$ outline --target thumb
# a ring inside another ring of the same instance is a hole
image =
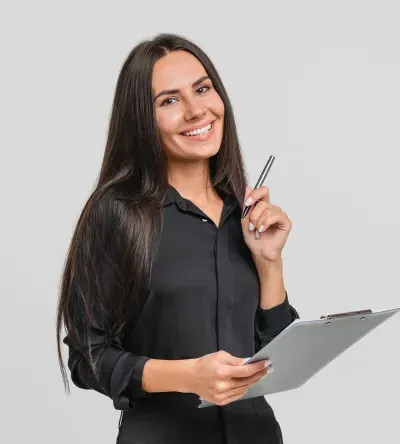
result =
[[[246,359],[247,358],[241,358],[233,356],[226,352],[219,356],[218,360],[222,363],[228,365],[235,366],[239,366],[243,364]]]
[[[246,186],[245,195],[243,203],[244,206],[244,203],[247,199],[253,190],[254,189],[249,186]]]

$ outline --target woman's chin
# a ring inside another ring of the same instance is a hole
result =
[[[185,150],[188,157],[194,157],[198,158],[207,159],[216,155],[218,152],[220,148],[219,146],[211,145],[207,145],[203,146],[199,146],[194,149],[189,150]]]

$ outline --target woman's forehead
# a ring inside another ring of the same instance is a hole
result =
[[[198,59],[191,54],[185,51],[173,51],[160,59],[154,64],[152,81],[153,87],[155,93],[166,88],[171,89],[178,89],[185,86],[193,84],[199,78],[207,74],[203,66]]]

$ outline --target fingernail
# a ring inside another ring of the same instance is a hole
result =
[[[263,231],[264,227],[265,226],[261,225],[258,230],[259,233]]]
[[[254,230],[254,226],[250,221],[249,225],[248,229],[249,227],[249,231],[253,231]]]
[[[264,363],[264,367],[267,367],[271,365],[271,360],[266,360]]]
[[[246,206],[247,206],[251,205],[252,201],[252,198],[250,197],[246,200],[245,205]]]
[[[258,239],[259,239],[259,235],[260,237],[258,230],[256,230],[255,234],[255,238]]]

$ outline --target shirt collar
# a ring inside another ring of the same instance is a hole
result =
[[[173,186],[169,184],[168,186],[166,195],[162,206],[166,206],[170,204],[175,202],[177,203],[181,203],[185,200]]]
[[[183,210],[187,211],[191,205],[194,205],[190,200],[183,198],[180,194],[172,185],[168,184],[168,188],[163,204],[164,207],[172,203],[175,203]],[[234,197],[228,194],[222,194],[221,197],[223,200],[225,206],[235,206],[239,204]]]

